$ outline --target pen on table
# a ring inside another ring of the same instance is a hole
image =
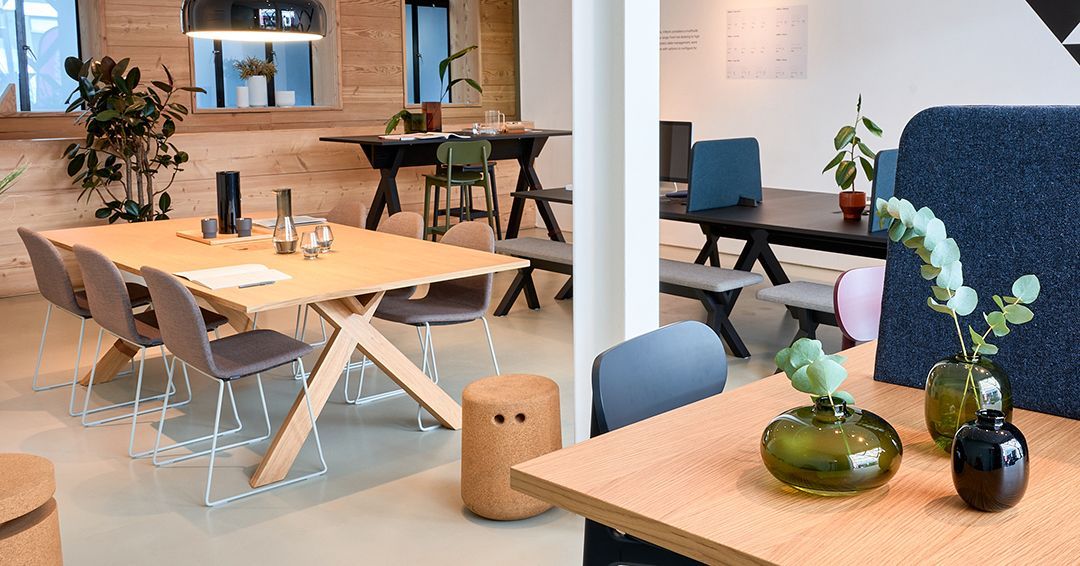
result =
[[[270,281],[252,282],[254,283],[243,284],[238,286],[240,289],[260,286],[269,285],[276,282],[271,280]]]

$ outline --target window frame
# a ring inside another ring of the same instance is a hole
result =
[[[214,39],[212,43],[212,51],[214,70],[215,94],[215,106],[201,108],[205,110],[247,110],[243,108],[225,106],[225,66],[223,58],[223,41]],[[309,42],[307,55],[309,74],[308,92],[313,103],[309,106],[298,106],[289,108],[311,109],[319,107],[314,104],[315,96],[315,72],[312,47]],[[279,109],[275,106],[275,81],[274,77],[267,77],[267,91],[268,106],[258,110]],[[275,59],[275,52],[272,42],[264,42],[264,59],[272,63]],[[195,67],[194,60],[194,43],[190,41],[192,64],[192,77],[195,77],[194,71]]]
[[[405,69],[407,73],[408,65],[411,59],[413,74],[413,93],[406,92],[406,99],[410,105],[420,105],[421,91],[421,69],[419,47],[420,40],[419,35],[419,21],[417,7],[425,7],[442,8],[446,10],[446,43],[448,55],[453,53],[451,42],[451,20],[450,16],[451,4],[450,0],[404,0],[405,11],[408,15],[402,14],[405,19],[404,26],[411,26],[411,46],[405,46]],[[453,94],[448,92],[446,104],[453,104]],[[452,70],[448,70],[447,82],[452,80]],[[415,101],[408,101],[411,97]]]
[[[18,106],[16,110],[16,115],[35,116],[66,115],[62,110],[33,110],[30,98],[30,84],[28,52],[29,48],[26,23],[25,0],[13,0],[15,13],[17,84],[17,96]],[[72,0],[72,7],[74,11],[76,34],[77,57],[82,59],[88,48],[83,44],[84,34],[84,24],[79,0]]]
[[[483,73],[482,54],[483,49],[481,32],[479,22],[480,11],[479,2],[474,0],[448,0],[450,4],[450,53],[454,52],[454,35],[455,31],[454,8],[471,8],[476,11],[466,18],[469,22],[467,28],[458,28],[458,34],[463,36],[466,45],[476,45],[480,48],[475,50],[459,61],[467,61],[470,67],[476,70],[474,78],[481,82]],[[405,12],[407,0],[399,0],[399,5],[401,26],[400,30],[401,56],[401,79],[400,88],[402,107],[413,112],[421,109],[421,103],[410,103],[409,99],[407,74],[408,62],[408,50],[406,44],[406,26],[408,22]],[[455,102],[442,102],[442,108],[482,108],[484,103],[483,94],[470,90],[466,91],[465,101]],[[462,84],[454,88],[468,88]]]

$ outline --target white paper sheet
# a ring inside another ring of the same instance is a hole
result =
[[[326,222],[326,218],[315,217],[304,215],[296,215],[292,217],[293,219],[294,225],[301,226],[301,225],[320,224]],[[269,218],[253,220],[253,224],[261,226],[272,230],[276,225],[276,217],[274,218]]]
[[[728,79],[805,79],[807,70],[808,12],[806,5],[795,6],[753,7],[727,11],[727,31],[726,75]]]
[[[270,269],[260,264],[242,264],[239,265],[188,271],[175,273],[175,275],[214,290],[232,287],[253,286],[260,284],[267,284],[292,278],[288,275],[278,270]]]

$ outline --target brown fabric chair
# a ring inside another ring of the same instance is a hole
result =
[[[185,379],[189,365],[218,382],[217,404],[212,435],[177,443],[168,447],[160,447],[169,399],[168,394],[164,399],[153,456],[155,465],[162,466],[208,454],[209,461],[204,504],[210,507],[324,474],[327,469],[305,379],[301,381],[321,466],[318,470],[295,478],[281,480],[262,487],[219,499],[211,499],[214,464],[218,452],[264,440],[270,436],[269,414],[260,373],[296,361],[303,365],[299,358],[313,351],[312,347],[300,341],[271,330],[254,330],[210,341],[207,336],[207,327],[193,296],[179,279],[163,271],[150,267],[142,267],[141,271],[148,284],[158,315],[158,326],[165,345],[181,363]],[[220,425],[224,391],[232,381],[252,375],[256,377],[267,431],[261,436],[219,447],[218,442],[222,434]],[[203,440],[211,440],[211,448],[162,461],[157,460],[161,452]],[[173,373],[169,373],[167,391],[172,388]]]
[[[382,320],[415,326],[422,345],[423,363],[422,368],[437,384],[438,380],[437,364],[431,336],[431,326],[460,324],[479,320],[483,323],[495,373],[500,373],[486,314],[491,298],[493,274],[488,274],[461,279],[432,283],[424,297],[415,299],[385,295],[374,316]],[[485,222],[467,221],[452,226],[440,240],[441,244],[458,246],[494,253],[495,233]],[[425,427],[421,420],[421,411],[417,411],[418,428],[428,430],[435,427]],[[428,374],[429,362],[431,370]]]
[[[19,227],[17,231],[28,252],[39,291],[48,303],[32,384],[32,391],[43,391],[73,385],[78,378],[86,321],[92,317],[84,290],[74,290],[70,277],[59,252],[51,242],[39,233],[24,227]],[[39,386],[38,382],[43,356],[45,341],[54,305],[80,319],[80,329],[73,378],[71,382]],[[133,307],[144,306],[150,302],[149,292],[144,286],[133,283],[125,283],[130,303]],[[68,411],[71,416],[78,416],[71,404]]]
[[[358,198],[345,196],[325,215],[328,222],[345,225],[358,228],[364,228],[366,224],[366,218],[368,214],[368,209]]]
[[[139,409],[141,403],[165,398],[165,394],[141,398],[146,353],[147,349],[156,347],[160,349],[167,375],[171,370],[159,330],[155,311],[150,309],[134,315],[121,272],[111,260],[100,252],[86,246],[76,245],[74,251],[86,284],[85,292],[90,310],[100,327],[94,360],[100,356],[105,331],[138,348],[140,357],[134,400],[90,409],[89,404],[96,375],[96,365],[91,372],[84,401],[81,420],[84,426],[95,426],[128,418],[133,420],[128,452],[130,457],[142,457],[150,455],[151,451],[145,451],[138,454],[134,453],[134,439],[138,415],[154,412],[159,408]],[[207,328],[213,331],[228,322],[226,317],[201,308],[200,313]],[[128,406],[132,406],[131,412],[92,421],[87,421],[87,415]],[[178,407],[191,401],[189,382],[187,400],[173,405]],[[77,388],[72,388],[72,400],[73,404]]]

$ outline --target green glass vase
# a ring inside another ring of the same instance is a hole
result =
[[[849,406],[842,400],[819,397],[814,405],[792,409],[778,416],[766,427],[761,438],[760,453],[766,468],[778,480],[800,490],[819,495],[851,495],[883,486],[899,469],[903,450],[899,435],[889,423],[874,413]]]
[[[936,445],[945,451],[949,451],[956,432],[963,424],[976,420],[976,410],[995,409],[1004,413],[1007,422],[1011,422],[1013,408],[1010,383],[1007,375],[1002,368],[985,356],[968,356],[958,354],[941,360],[929,370],[925,390],[925,418],[928,429]]]

